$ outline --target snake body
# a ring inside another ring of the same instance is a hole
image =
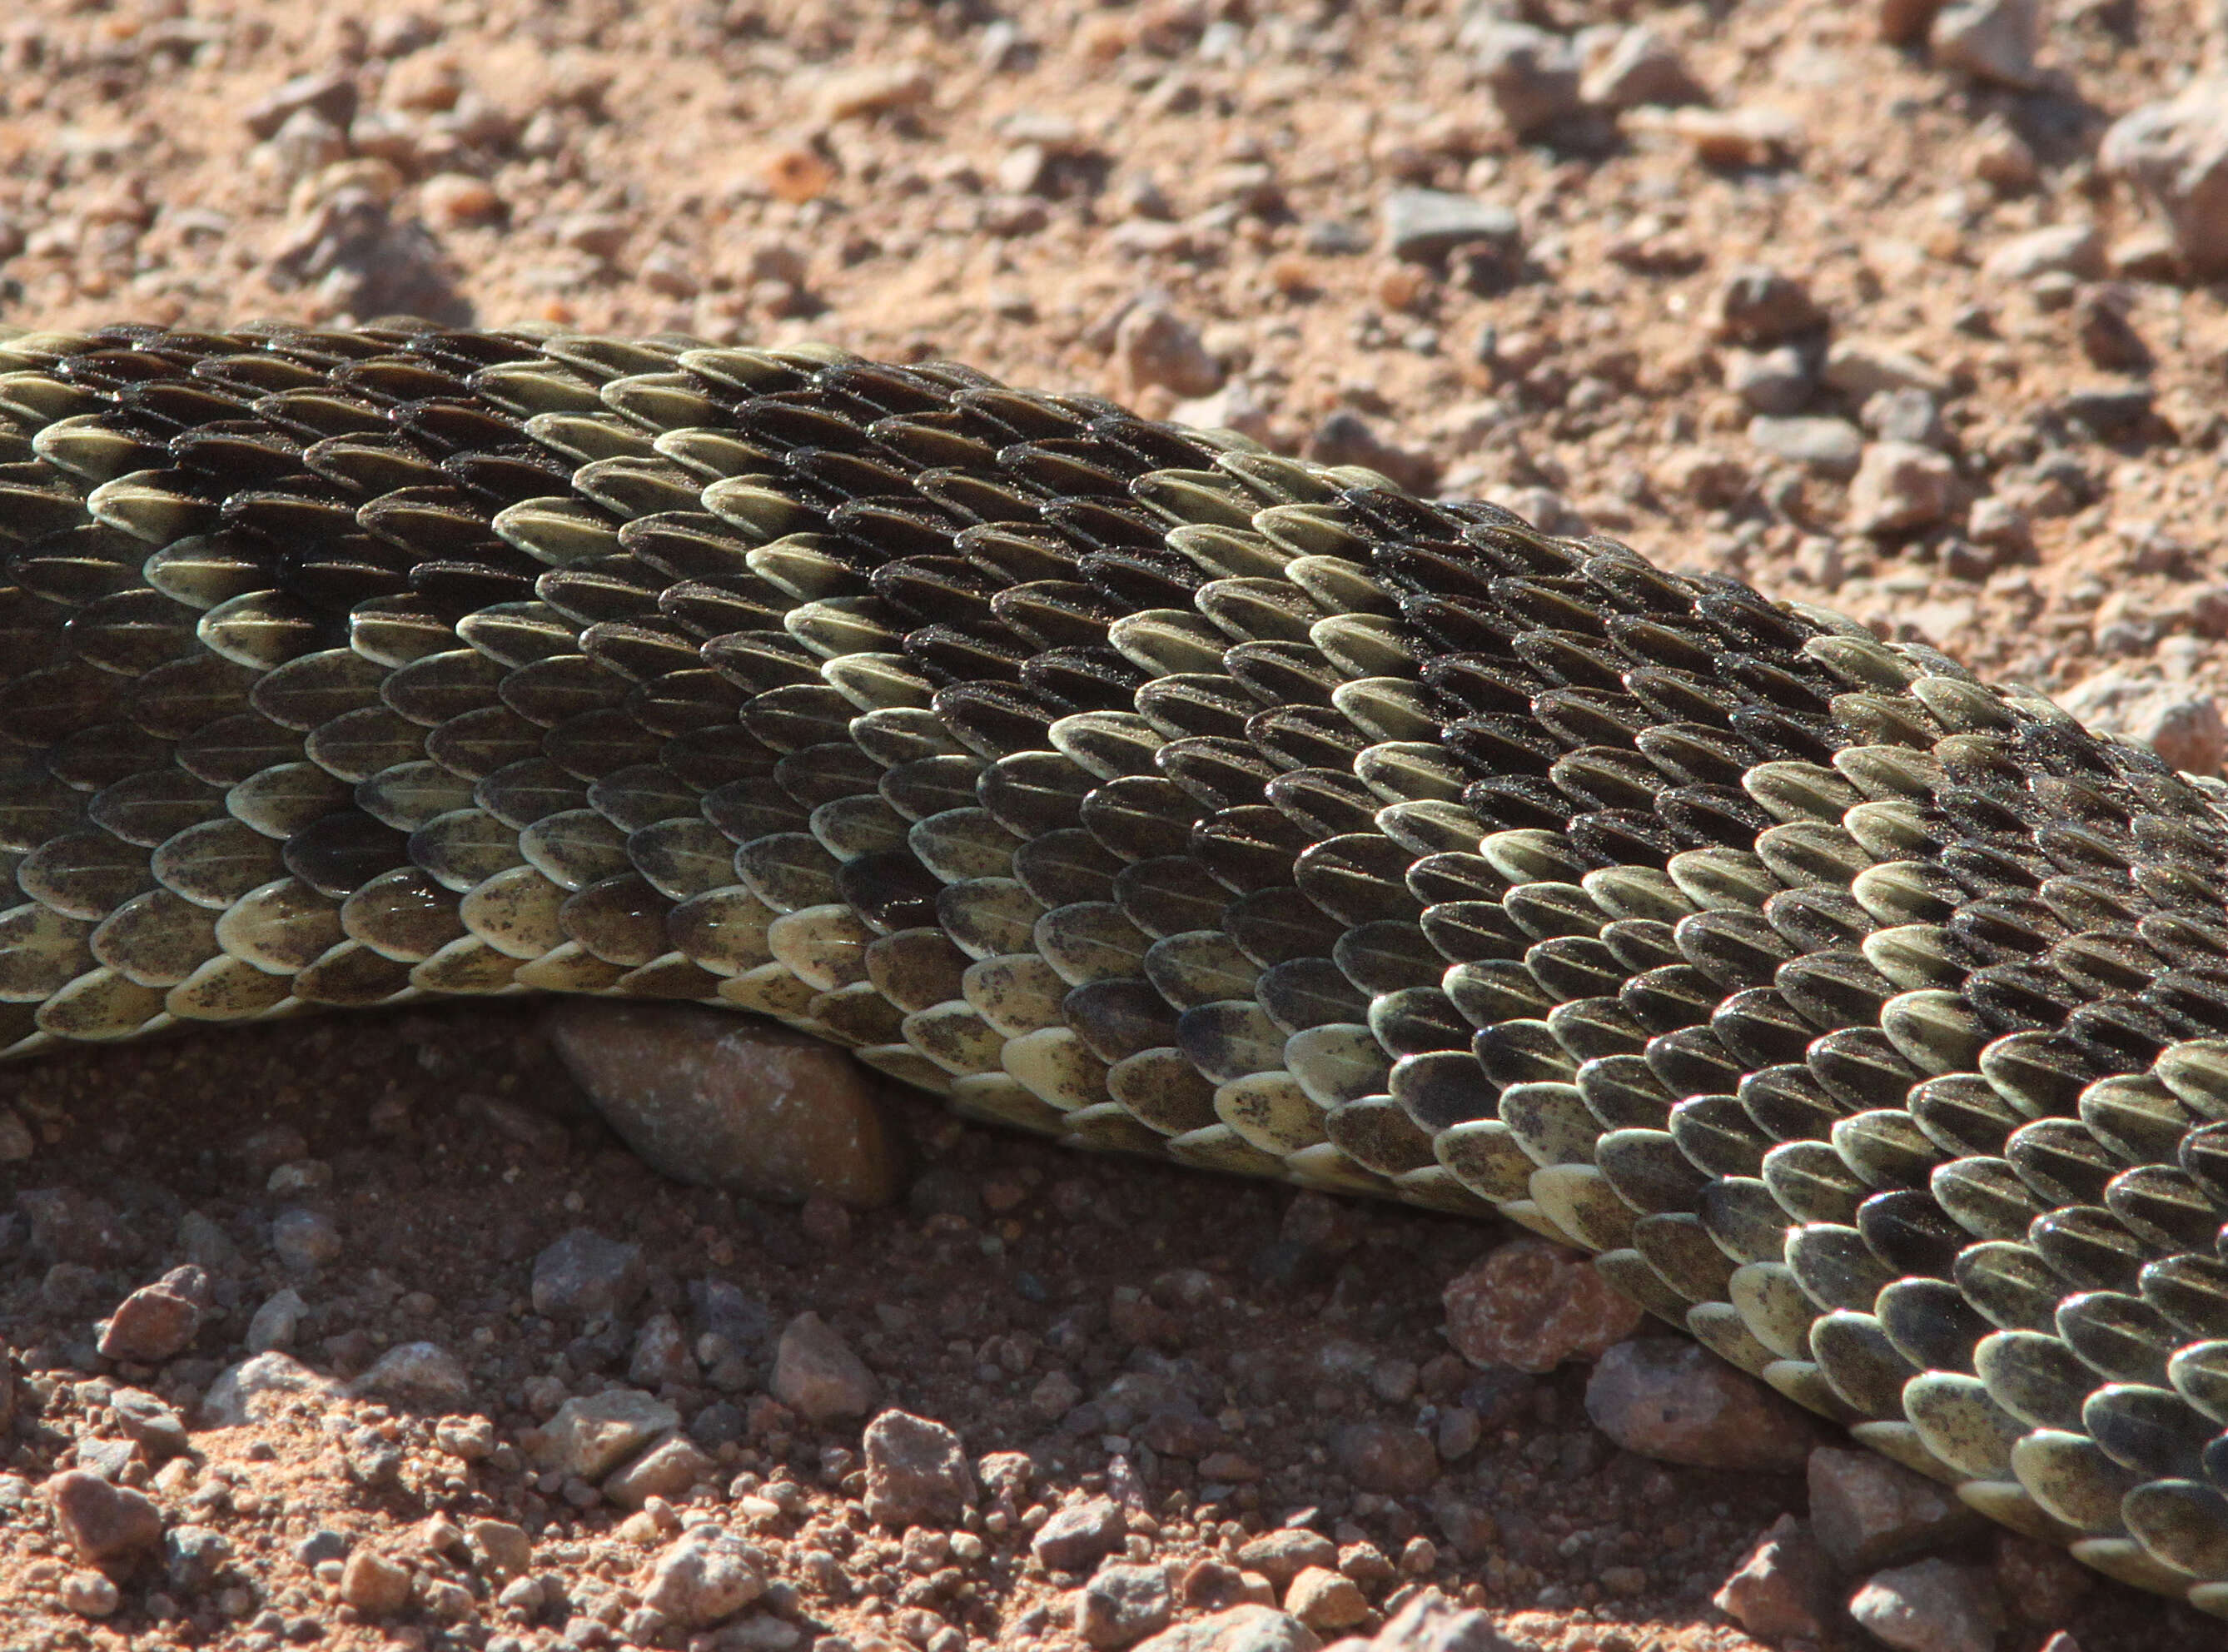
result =
[[[1512,1220],[1579,1248],[1639,1303],[1983,1512],[2116,1576],[2228,1616],[2228,1268],[2217,1254],[2228,1175],[2228,791],[2085,729],[2037,694],[1987,687],[1943,656],[1721,578],[1671,575],[1609,539],[1552,539],[1494,506],[1422,502],[1369,471],[1296,462],[1233,435],[1145,421],[1093,396],[1024,394],[964,368],[531,330],[464,332],[400,323],[343,333],[274,324],[222,336],[141,328],[0,336],[0,1045],[11,1056],[198,1023],[529,989],[697,1001],[778,1016],[974,1116],[1104,1149]]]

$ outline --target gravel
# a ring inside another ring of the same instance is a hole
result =
[[[1201,407],[1280,451],[1321,450],[1585,522],[1687,572],[1725,572],[1945,643],[1977,668],[2060,690],[2106,669],[2218,696],[2219,363],[2218,83],[2180,79],[2218,42],[2144,8],[2053,7],[2032,94],[1981,86],[1933,51],[1883,45],[1889,5],[1648,11],[1652,46],[1591,6],[1526,10],[1579,67],[1578,108],[1515,142],[1449,8],[1043,7],[975,22],[960,9],[641,6],[609,20],[435,8],[359,19],[282,1],[118,10],[35,0],[0,28],[0,124],[37,163],[0,168],[0,320],[70,327],[130,316],[202,327],[265,313],[325,326],[391,309],[962,359],[1016,381]],[[1334,1243],[1300,1236],[1329,1201],[1191,1179],[957,1127],[919,1102],[878,1101],[897,1159],[974,1188],[915,1210],[661,1179],[591,1106],[522,1008],[494,1002],[92,1050],[15,1070],[0,1129],[0,1238],[12,1459],[0,1476],[0,1559],[42,1640],[82,1634],[94,1609],[119,1639],[284,1641],[336,1615],[349,1554],[375,1550],[408,1573],[410,1603],[356,1635],[522,1642],[715,1635],[767,1651],[1065,1639],[1083,1575],[1034,1571],[1032,1536],[1067,1502],[1107,1496],[1124,1515],[1108,1566],[1167,1565],[1178,1634],[1239,1605],[1272,1645],[1314,1642],[1236,1551],[1291,1521],[1331,1542],[1373,1610],[1401,1622],[1410,1580],[1482,1607],[1514,1644],[1697,1647],[1725,1634],[1703,1606],[1781,1517],[1806,1512],[1802,1478],[1661,1466],[1609,1444],[1584,1418],[1585,1370],[1472,1369],[1444,1340],[1441,1290],[1511,1233],[1392,1210],[1355,1210]],[[1945,516],[1876,539],[1858,534],[1844,482],[1756,453],[1743,434],[1756,413],[1841,419],[1898,441],[1847,364],[1850,341],[1917,362],[1959,489]],[[861,1424],[885,1405],[948,1426],[971,1452],[1034,1462],[937,1534],[951,1546],[926,1573],[867,1512]],[[2021,1649],[2070,1627],[2087,1652],[2182,1652],[2206,1630],[2036,1546],[1969,1540],[1948,1559],[1991,1569]],[[234,1553],[188,1587],[151,1559],[112,1581],[77,1560],[37,1485],[94,1462]],[[767,1593],[703,1632],[639,1619],[647,1561],[708,1521],[764,1553]],[[526,1448],[567,1399],[644,1390],[681,1418],[598,1482],[535,1467]],[[819,1425],[766,1392],[782,1327],[805,1312],[837,1329],[877,1385],[868,1412]],[[605,1317],[538,1309],[533,1258],[576,1226],[642,1248],[642,1290]],[[156,1366],[101,1355],[95,1322],[183,1260],[208,1271],[212,1293],[194,1341]],[[1100,318],[1150,293],[1189,325],[1223,376],[1205,397],[1135,385]],[[1522,233],[1416,262],[1385,244],[1383,203],[1411,189],[1507,210]],[[339,1391],[394,1348],[430,1341],[471,1375],[470,1414],[432,1414]],[[1364,1421],[1430,1441],[1437,1472],[1418,1494],[1367,1490],[1332,1455],[1337,1431]],[[2028,234],[2086,223],[2103,238],[2103,266],[1988,274],[1989,254]],[[608,1488],[673,1437],[718,1464],[715,1475],[630,1509]],[[1710,106],[1625,106],[1603,72],[1655,63],[1668,42]],[[531,1566],[509,1578],[468,1539],[432,1547],[421,1534],[483,1508],[529,1536]],[[1805,300],[1764,305],[1754,337],[1720,330],[1719,293],[1766,264]],[[339,1252],[291,1274],[268,1243],[289,1206],[327,1220]],[[183,1454],[130,1431],[125,1384],[194,1425]],[[915,95],[832,114],[825,82],[859,69]],[[298,1365],[242,1406],[232,1366],[283,1347]],[[327,79],[334,101],[277,100],[251,132],[241,113],[296,76]],[[250,1319],[287,1290],[286,1335],[250,1339]],[[295,1546],[320,1528],[351,1541],[311,1562]]]

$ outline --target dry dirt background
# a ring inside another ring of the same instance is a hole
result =
[[[949,355],[1031,386],[1084,387],[1629,539],[1656,556],[1835,605],[2057,691],[2116,672],[2094,695],[2217,765],[2228,555],[2219,535],[2224,291],[2193,283],[2097,150],[2109,123],[2221,59],[2223,18],[2200,0],[2054,0],[2027,88],[1989,83],[1927,46],[1917,0],[1508,4],[1597,63],[1642,22],[1685,68],[1690,110],[1590,108],[1521,139],[1507,115],[1552,83],[1480,72],[1476,5],[774,3],[774,0],[479,0],[335,13],[302,0],[16,0],[0,23],[0,325],[362,319],[387,311],[783,342],[809,336],[904,359]],[[1585,1420],[1584,1373],[1478,1374],[1446,1356],[1439,1290],[1504,1233],[1071,1156],[893,1103],[915,1176],[899,1205],[842,1219],[662,1182],[584,1110],[526,1007],[487,1006],[96,1053],[11,1073],[0,1096],[0,1336],[12,1351],[14,1423],[0,1453],[0,1637],[10,1645],[681,1646],[1072,1644],[1071,1577],[1028,1560],[1032,1522],[1086,1494],[1127,1500],[1126,1549],[1188,1579],[1181,1617],[1229,1580],[1197,1562],[1298,1515],[1342,1546],[1373,1608],[1412,1576],[1492,1610],[1517,1644],[1575,1651],[1754,1646],[1707,1599],[1777,1515],[1804,1509],[1802,1478],[1662,1468],[1615,1448]],[[758,1393],[774,1330],[810,1309],[849,1341],[892,1402],[956,1428],[970,1452],[1027,1451],[1035,1477],[962,1523],[900,1544],[858,1508],[856,1423],[817,1428]],[[325,1399],[170,1448],[110,1401],[134,1385],[189,1415],[275,1294],[301,1297],[291,1352],[343,1380],[399,1343],[438,1343],[465,1387],[433,1407]],[[639,1514],[520,1458],[561,1400],[633,1382],[669,1399],[717,1475]],[[2012,1595],[2007,1649],[2071,1627],[2088,1652],[2218,1645],[2219,1625],[1981,1543],[1962,1550]],[[778,1573],[759,1610],[699,1639],[640,1617],[642,1568],[694,1508],[750,1532]],[[106,1592],[62,1544],[38,1482],[75,1463],[149,1487],[166,1520],[221,1540],[151,1557]],[[195,1341],[157,1369],[100,1358],[92,1329],[127,1292],[190,1260],[208,1279]],[[637,1292],[602,1318],[536,1312],[534,1258],[578,1226],[642,1246]],[[1391,1495],[1337,1446],[1356,1424],[1426,1428],[1463,1409],[1483,1437]],[[1387,203],[1420,186],[1508,211],[1447,259],[1399,257]],[[392,1613],[340,1603],[345,1559],[383,1554],[414,1592]],[[1128,1437],[1146,1416],[1194,1420],[1252,1474],[1207,1484],[1196,1441]],[[1758,264],[1807,290],[1744,311],[1737,272]],[[514,1566],[458,1532],[490,1517],[533,1540]],[[1858,473],[1860,436],[1940,456]],[[680,1340],[643,1367],[638,1334],[662,1314]],[[1841,424],[1751,427],[1758,409]],[[740,1365],[707,1369],[707,1326]]]

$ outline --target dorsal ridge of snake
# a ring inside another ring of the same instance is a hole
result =
[[[1580,1250],[1642,1306],[1988,1514],[2125,1580],[2228,1617],[2228,791],[2086,728],[2034,692],[1990,687],[1943,655],[1723,578],[1665,573],[1614,540],[1553,538],[1493,505],[1418,500],[1375,473],[1286,458],[1239,436],[1143,420],[1096,396],[1024,394],[961,367],[538,330],[463,331],[399,321],[344,332],[276,323],[219,335],[142,327],[0,336],[0,1054],[434,996],[554,991],[698,1002],[778,1017],[974,1117],[1101,1149],[1514,1221]]]

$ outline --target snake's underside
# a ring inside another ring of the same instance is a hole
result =
[[[973,1115],[1103,1148],[1510,1219],[1589,1251],[1616,1285],[1730,1360],[2011,1527],[2060,1540],[2098,1569],[2228,1615],[2228,921],[2225,792],[1922,649],[1721,578],[1667,574],[1614,541],[1552,539],[1494,506],[1420,502],[1371,472],[1295,462],[1235,436],[1144,421],[1091,396],[1023,394],[966,369],[536,330],[454,332],[402,323],[341,334],[276,324],[221,336],[139,328],[0,336],[0,1044],[10,1053],[316,1008],[537,989],[698,1001],[773,1015]]]

